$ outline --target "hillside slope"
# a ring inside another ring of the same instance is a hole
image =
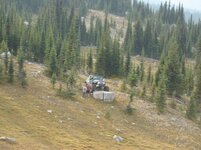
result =
[[[166,114],[162,115],[158,115],[153,104],[139,99],[140,98],[135,98],[133,105],[136,109],[135,114],[131,116],[126,115],[124,112],[126,106],[128,102],[128,95],[120,92],[116,92],[117,96],[116,101],[110,104],[100,102],[90,98],[83,99],[80,91],[73,100],[67,99],[62,99],[57,96],[55,91],[51,86],[47,77],[42,74],[44,68],[42,65],[27,63],[26,67],[28,74],[28,80],[29,86],[25,89],[23,89],[17,85],[10,85],[6,84],[0,85],[0,136],[3,136],[16,138],[17,144],[11,144],[0,141],[0,150],[42,150],[81,149],[86,150],[95,149],[99,150],[110,149],[122,149],[120,150],[138,149],[201,149],[201,131],[195,124],[190,121],[186,120],[183,116],[172,110],[168,109]],[[118,143],[112,139],[114,135],[118,135],[124,138],[123,143]],[[105,114],[109,111],[111,115],[110,119],[106,119]],[[82,84],[82,79],[79,79],[78,85]],[[110,86],[114,86],[109,79]]]

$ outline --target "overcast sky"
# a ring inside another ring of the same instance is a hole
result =
[[[201,11],[201,0],[170,0],[172,4],[179,5],[177,4],[182,3],[184,7],[185,8],[193,10]],[[150,1],[148,2],[156,4],[159,3],[159,5],[161,1],[163,2],[168,1],[169,3],[169,0],[143,0],[143,1],[147,1],[145,2]]]

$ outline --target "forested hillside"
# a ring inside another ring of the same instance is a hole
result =
[[[167,110],[170,107],[181,113],[185,117],[199,124],[201,120],[201,27],[201,19],[197,22],[193,22],[193,16],[186,20],[185,11],[182,5],[175,6],[168,2],[162,3],[158,10],[152,8],[151,5],[137,0],[35,0],[0,0],[0,52],[1,56],[0,61],[0,84],[5,85],[14,85],[19,84],[25,89],[29,86],[28,71],[25,66],[26,61],[42,64],[46,66],[44,73],[49,79],[54,90],[57,82],[61,85],[56,86],[57,94],[63,98],[77,95],[79,87],[75,84],[79,75],[86,74],[97,74],[112,79],[116,79],[122,81],[121,90],[131,96],[126,110],[130,112],[134,110],[131,106],[133,96],[139,97],[152,103],[155,105],[159,114],[164,114]],[[99,15],[92,14],[97,12],[104,13],[104,17]],[[116,20],[121,19],[121,24],[122,25]],[[66,83],[64,87],[61,82]]]

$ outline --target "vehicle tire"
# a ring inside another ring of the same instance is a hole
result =
[[[104,91],[109,91],[109,87],[107,86],[105,86],[104,89]]]

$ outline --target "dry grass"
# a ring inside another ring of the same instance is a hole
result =
[[[29,86],[25,89],[23,89],[17,85],[12,86],[7,84],[0,85],[0,136],[4,136],[16,138],[17,142],[16,144],[11,144],[0,142],[0,149],[4,150],[42,150],[81,149],[85,150],[96,149],[100,150],[109,149],[126,149],[124,150],[135,149],[200,149],[201,147],[200,143],[201,133],[194,123],[186,120],[181,116],[182,120],[189,126],[198,129],[190,131],[188,128],[177,127],[173,122],[169,127],[162,124],[170,117],[177,114],[168,113],[163,116],[158,116],[152,104],[136,98],[133,104],[136,109],[134,116],[129,116],[124,113],[125,108],[128,102],[128,96],[124,93],[117,92],[117,97],[114,103],[108,104],[93,100],[92,98],[83,99],[80,92],[77,94],[74,100],[68,99],[62,99],[56,96],[56,92],[51,86],[48,79],[42,73],[44,67],[36,64],[27,64],[28,80]],[[120,143],[117,143],[112,139],[113,135],[119,135],[124,138],[124,142]],[[110,112],[112,118],[108,119],[104,117],[107,112]],[[47,110],[52,110],[52,113],[48,113]],[[149,116],[153,114],[153,118]],[[96,119],[98,115],[100,118]]]
[[[116,27],[111,27],[110,29],[112,39],[113,38],[118,37],[121,39],[119,39],[121,44],[123,43],[127,28],[128,20],[124,17],[117,16],[112,14],[108,14],[108,20],[110,23],[115,22],[116,22]],[[88,31],[90,28],[90,21],[91,17],[102,19],[101,20],[103,23],[105,19],[105,13],[103,11],[93,10],[89,10],[86,18],[86,27]],[[95,19],[94,21],[94,26],[95,24]]]

